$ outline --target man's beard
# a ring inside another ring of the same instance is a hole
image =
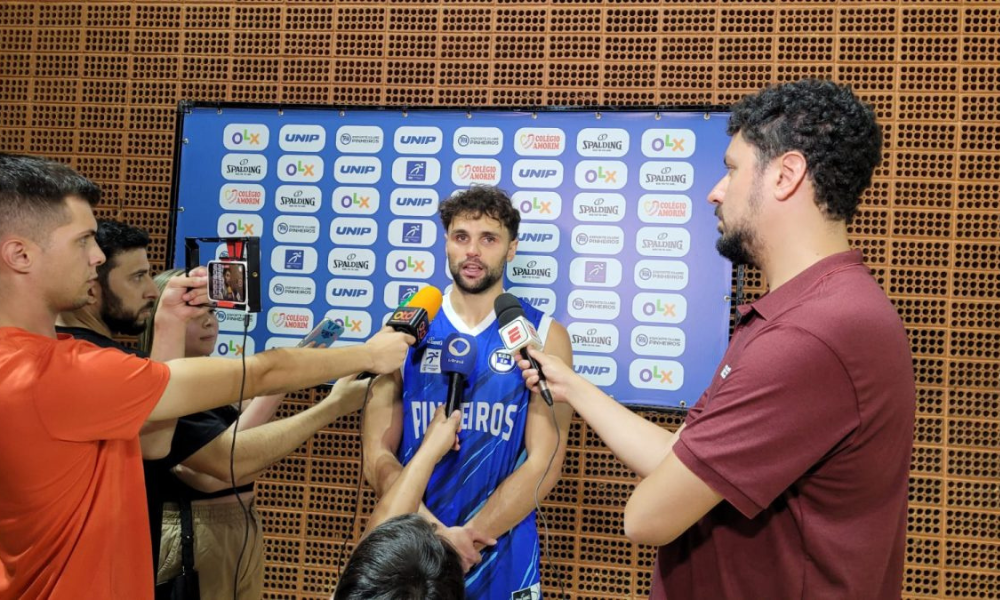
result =
[[[461,276],[461,269],[462,263],[458,265],[451,264],[449,265],[453,280],[456,286],[464,292],[471,294],[478,294],[482,293],[491,287],[503,277],[503,265],[494,269],[483,263],[479,263],[484,270],[483,275],[478,282],[472,285],[466,285]]]
[[[120,298],[105,286],[103,290],[103,306],[101,312],[101,318],[112,333],[127,335],[137,335],[144,332],[149,316],[140,320],[139,313],[146,309],[150,309],[154,306],[152,300],[131,314],[127,313]]]
[[[746,265],[757,268],[756,252],[757,240],[756,235],[746,227],[742,227],[731,232],[724,233],[716,242],[716,249],[722,257],[727,259],[735,265]]]

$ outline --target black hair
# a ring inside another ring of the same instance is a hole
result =
[[[500,222],[509,232],[512,240],[517,239],[519,225],[521,218],[520,212],[515,209],[509,196],[497,187],[480,185],[473,185],[466,190],[459,192],[442,202],[439,208],[439,214],[446,233],[453,219],[458,216],[464,216],[475,219],[484,215]]]
[[[419,515],[411,513],[389,519],[377,527],[359,543],[349,560],[340,578],[332,600],[465,600],[464,578],[459,556],[449,543],[435,533],[434,526]]]
[[[806,159],[808,173],[816,191],[816,202],[828,218],[850,222],[857,210],[861,194],[869,185],[875,168],[881,161],[882,133],[872,109],[857,98],[849,87],[823,80],[805,79],[800,81],[769,87],[753,95],[744,98],[732,107],[728,130],[729,135],[742,134],[743,139],[755,148],[759,166],[788,151],[800,151]]]
[[[117,256],[123,252],[140,248],[147,248],[150,242],[150,235],[144,230],[118,221],[98,219],[96,239],[98,245],[106,257],[106,261],[97,267],[98,279],[102,289],[107,289],[107,278],[111,270],[115,268]]]
[[[79,197],[93,206],[100,202],[101,188],[65,164],[39,157],[0,153],[0,216],[0,237],[13,233],[27,236],[37,242],[46,242],[52,229],[68,221],[66,198]]]

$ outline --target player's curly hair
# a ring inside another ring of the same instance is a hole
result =
[[[511,199],[503,190],[492,186],[474,185],[465,190],[457,193],[442,202],[439,208],[439,213],[443,227],[447,233],[453,219],[457,216],[465,216],[475,219],[484,215],[500,222],[509,231],[512,240],[517,238],[521,214],[513,205]]]

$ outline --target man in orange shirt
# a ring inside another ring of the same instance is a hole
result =
[[[104,256],[95,241],[96,222],[91,208],[100,198],[100,189],[65,165],[37,158],[0,154],[0,343],[0,414],[5,415],[0,441],[0,575],[0,600],[85,597],[151,600],[153,596],[149,530],[146,514],[138,432],[144,422],[166,420],[264,394],[292,391],[361,371],[385,373],[399,370],[413,337],[386,329],[373,336],[364,346],[332,349],[284,349],[247,357],[244,374],[240,361],[200,358],[157,363],[55,334],[57,314],[83,307]],[[193,305],[205,302],[202,292],[187,292],[180,299]],[[189,287],[205,288],[204,277],[191,277]]]

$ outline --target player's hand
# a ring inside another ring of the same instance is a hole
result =
[[[156,318],[172,318],[185,322],[204,315],[212,307],[208,298],[208,284],[207,269],[203,267],[197,267],[188,275],[178,275],[168,280],[160,296]]]
[[[388,327],[384,327],[362,346],[368,352],[371,359],[372,367],[370,371],[379,374],[386,374],[399,370],[405,360],[410,346],[415,342],[415,338],[411,335],[396,331]]]
[[[584,380],[558,357],[547,354],[530,346],[526,349],[545,374],[547,383],[554,400],[558,402],[568,402],[568,398],[572,396],[573,387]],[[541,393],[538,384],[540,378],[538,372],[527,359],[521,358],[517,364],[522,371],[522,375],[525,381],[525,385],[534,393]]]
[[[482,546],[495,544],[496,540],[486,538],[471,528],[459,526],[455,526],[439,530],[438,534],[447,540],[457,552],[462,564],[463,572],[467,573],[470,569],[482,560],[482,556],[476,546],[478,542]]]
[[[461,429],[462,411],[457,409],[450,415],[446,417],[444,413],[446,405],[442,404],[437,409],[424,435],[420,450],[430,453],[436,462],[451,450],[459,450],[460,446],[458,437],[458,433]]]

